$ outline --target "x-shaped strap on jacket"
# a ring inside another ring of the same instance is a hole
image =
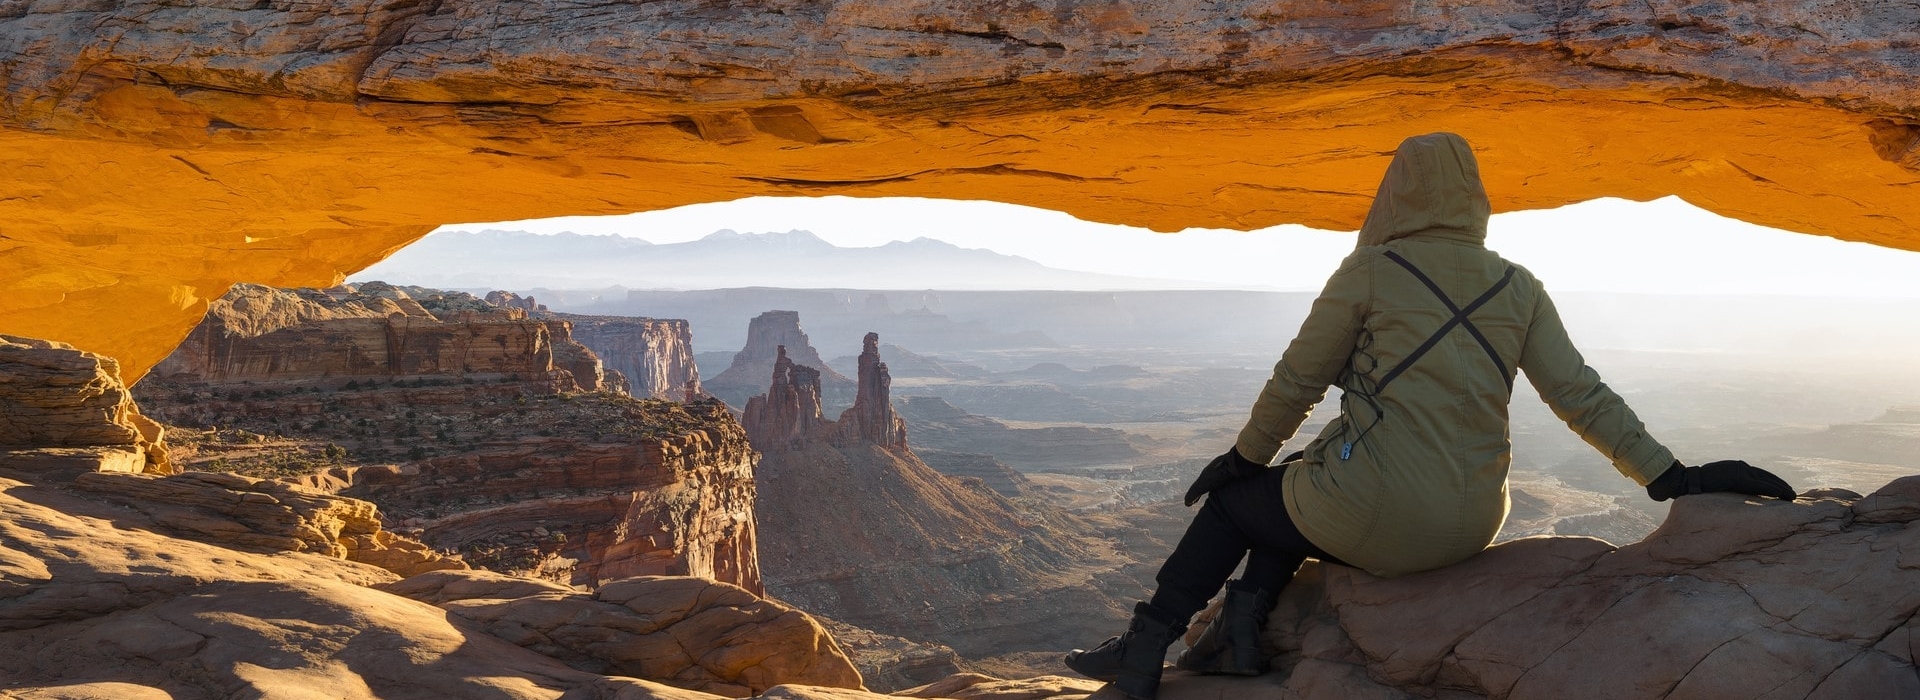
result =
[[[1513,377],[1491,343],[1469,319],[1471,314],[1489,301],[1508,285],[1516,270],[1509,266],[1500,280],[1464,308],[1456,306],[1449,296],[1429,277],[1414,265],[1393,251],[1387,251],[1385,256],[1410,272],[1422,282],[1454,315],[1436,331],[1421,345],[1385,375],[1373,390],[1375,394],[1383,392],[1390,383],[1436,345],[1457,326],[1463,327],[1478,343],[1499,369],[1504,384],[1510,394],[1512,388]]]

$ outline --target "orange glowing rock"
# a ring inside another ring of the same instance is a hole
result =
[[[1166,231],[1195,226],[1253,229],[1283,223],[1355,229],[1392,148],[1407,134],[1458,131],[1476,144],[1496,211],[1551,207],[1608,195],[1643,200],[1677,193],[1696,206],[1763,225],[1920,250],[1920,106],[1912,9],[1772,1],[1711,8],[1507,2],[1452,8],[1301,1],[1131,4],[1089,0],[988,9],[958,0],[729,4],[678,2],[578,4],[558,13],[530,0],[466,0],[429,4],[361,0],[284,8],[184,7],[139,0],[80,10],[36,4],[0,24],[0,306],[0,332],[60,340],[119,358],[128,378],[138,378],[176,344],[231,282],[327,286],[444,223],[633,212],[758,195],[919,196],[1000,200]]]

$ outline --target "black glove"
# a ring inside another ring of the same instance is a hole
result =
[[[1267,469],[1267,465],[1257,463],[1240,456],[1236,448],[1230,448],[1227,452],[1216,458],[1203,469],[1187,491],[1184,500],[1186,506],[1192,506],[1204,495],[1239,480],[1259,474]]]
[[[1727,460],[1708,463],[1697,467],[1686,467],[1677,461],[1664,473],[1645,488],[1654,501],[1663,501],[1683,495],[1716,492],[1731,492],[1759,496],[1768,496],[1792,502],[1797,494],[1792,487],[1774,474],[1739,460]]]

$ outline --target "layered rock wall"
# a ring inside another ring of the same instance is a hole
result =
[[[104,470],[141,473],[169,474],[174,470],[164,442],[164,427],[140,414],[121,378],[117,361],[59,343],[37,339],[0,335],[0,454],[8,453],[13,467],[25,469]]]
[[[717,404],[691,405],[705,427],[683,434],[636,442],[530,437],[481,445],[452,455],[425,459],[402,470],[364,469],[334,472],[316,478],[343,493],[379,503],[432,545],[464,552],[478,566],[584,585],[641,575],[693,576],[726,582],[756,593],[764,591],[757,556],[755,458],[742,431]]]
[[[458,293],[367,283],[356,288],[284,290],[243,284],[214,307],[189,344],[165,362],[140,391],[157,415],[208,433],[194,464],[205,469],[245,469],[379,504],[391,524],[435,547],[461,553],[472,565],[582,585],[639,575],[698,575],[761,592],[754,518],[753,454],[739,425],[717,402],[668,402],[586,390],[608,385],[598,355],[572,337],[572,320],[528,317],[526,311]],[[291,445],[264,458],[268,443]]]
[[[686,320],[556,314],[572,325],[572,337],[592,350],[609,370],[619,373],[626,380],[629,392],[638,397],[683,401],[705,394],[693,356],[690,324]]]

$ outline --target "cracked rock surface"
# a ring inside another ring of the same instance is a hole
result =
[[[366,587],[397,578],[378,567],[311,553],[256,553],[167,537],[152,516],[59,487],[0,478],[0,698],[190,699],[244,697],[361,699],[407,697],[486,697],[510,700],[697,698],[709,697],[639,680],[585,673],[493,637],[437,608]]]

